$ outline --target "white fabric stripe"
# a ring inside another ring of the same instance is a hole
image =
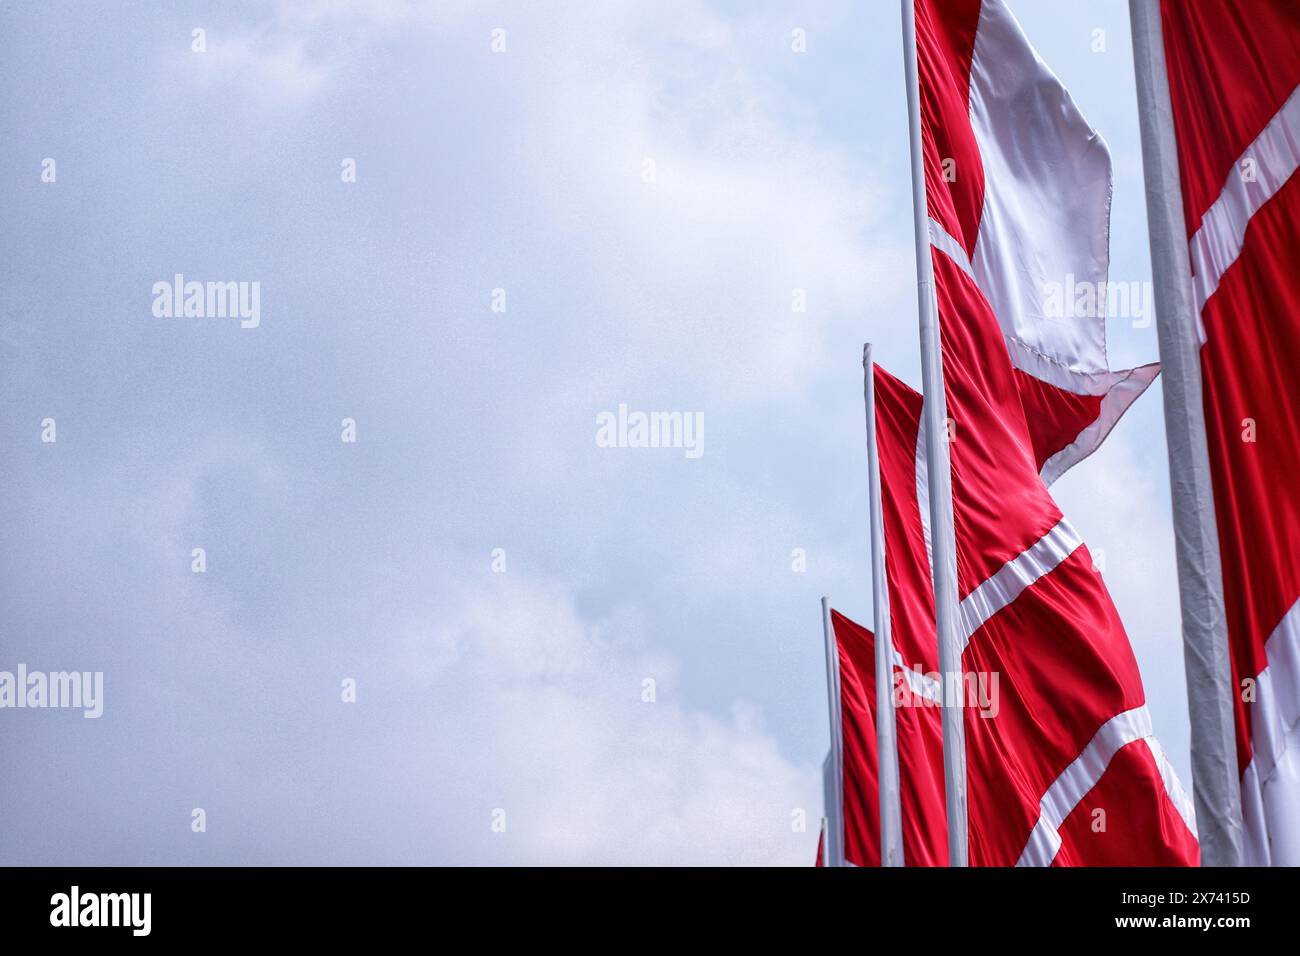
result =
[[[1151,364],[1129,370],[1125,373],[1111,373],[1115,380],[1104,394],[1098,417],[1081,432],[1076,439],[1044,462],[1040,475],[1044,483],[1049,486],[1073,466],[1090,455],[1098,448],[1126,410],[1145,390],[1160,372],[1159,364]]]
[[[1118,715],[1106,723],[1076,760],[1056,780],[1040,802],[1040,816],[1017,865],[1049,865],[1062,845],[1058,828],[1071,811],[1101,777],[1115,752],[1131,741],[1146,738],[1167,794],[1192,834],[1196,833],[1194,810],[1160,744],[1152,734],[1149,714],[1144,706]],[[1035,377],[1077,394],[1104,394],[1099,419],[1044,465],[1043,476],[1047,484],[1095,449],[1125,410],[1158,373],[1158,365],[1125,372],[1081,372],[1043,356],[1011,337],[1004,336],[1013,364]],[[963,651],[976,631],[1039,579],[1055,569],[1084,543],[1064,517],[1029,549],[1012,559],[970,593],[959,606]],[[930,244],[948,257],[979,286],[964,248],[932,217],[929,222]],[[930,552],[926,466],[923,452],[924,426],[922,422],[916,455],[917,490],[928,559]],[[906,669],[913,692],[918,692],[913,678],[922,676]],[[932,689],[931,700],[941,700],[938,685]]]
[[[1145,738],[1145,742],[1151,752],[1168,796],[1190,833],[1199,839],[1193,802],[1182,786],[1172,765],[1156,737],[1152,735]]]
[[[1241,794],[1244,829],[1243,862],[1248,865],[1300,865],[1300,746],[1300,604],[1296,602],[1265,643],[1266,668],[1256,677],[1256,697],[1252,709],[1252,758],[1241,778]],[[1221,192],[1204,216],[1189,245],[1196,310],[1196,329],[1202,346],[1208,341],[1202,313],[1207,302],[1219,288],[1223,275],[1240,256],[1249,222],[1292,176],[1300,162],[1300,90],[1298,86],[1234,165]],[[1244,179],[1242,163],[1253,161],[1254,181]]]
[[[1246,829],[1245,862],[1249,865],[1300,865],[1300,777],[1300,601],[1296,601],[1264,645],[1268,666],[1256,677],[1256,697],[1252,709],[1252,759],[1242,778],[1243,817]]]
[[[963,649],[968,645],[974,633],[999,611],[1013,602],[1029,587],[1058,566],[1084,543],[1066,519],[1062,519],[1029,548],[1006,563],[962,600],[958,610]]]
[[[1031,45],[1019,23],[1002,0],[982,0],[969,75],[969,123],[979,151],[984,186],[978,228],[969,257],[976,280],[1004,334],[1078,371],[1106,371],[1105,315],[1075,315],[1073,309],[1058,311],[1070,286],[1104,287],[1108,278],[1112,165],[1106,144],[1079,111],[1069,93]]]
[[[1040,815],[1017,865],[1049,865],[1062,845],[1058,826],[1100,778],[1114,753],[1131,741],[1146,738],[1168,796],[1191,833],[1197,835],[1194,808],[1151,729],[1149,714],[1144,706],[1120,714],[1105,723],[1079,757],[1058,777],[1040,802]],[[962,601],[958,609],[964,650],[974,633],[998,611],[1010,604],[1035,582],[1054,569],[1083,544],[1081,538],[1064,517],[1036,543],[1000,568]],[[924,420],[922,416],[915,453],[917,496],[928,561],[930,557],[930,537],[928,523],[928,487],[924,449]],[[912,691],[932,701],[942,701],[939,684],[904,666],[896,647],[893,660],[905,671]],[[918,688],[918,678],[934,686]]]
[[[1300,721],[1300,695],[1295,692],[1300,686],[1300,601],[1296,602],[1283,618],[1265,644],[1265,656],[1268,663],[1257,679],[1257,703],[1252,723],[1253,762],[1258,763],[1261,779],[1266,783],[1285,748],[1285,737],[1293,725]]]
[[[1191,833],[1197,835],[1194,808],[1151,728],[1149,711],[1143,706],[1117,715],[1105,723],[1077,759],[1060,775],[1040,801],[1040,816],[1017,865],[1049,865],[1062,843],[1058,830],[1067,815],[1102,776],[1115,752],[1134,740],[1145,739],[1154,759],[1167,795]],[[1031,547],[1004,565],[968,595],[958,607],[964,649],[976,631],[995,614],[1015,601],[1027,588],[1060,565],[1083,544],[1082,539],[1064,517]],[[938,686],[924,696],[933,700],[940,699]],[[911,675],[921,676],[907,669],[909,684],[917,691]],[[895,650],[896,664],[902,660]]]
[[[1047,866],[1052,862],[1061,845],[1060,826],[1082,799],[1098,782],[1115,754],[1128,743],[1152,736],[1151,718],[1144,705],[1116,715],[1103,725],[1080,754],[1055,780],[1041,799],[1039,817],[1016,866]]]
[[[928,496],[928,469],[925,452],[926,427],[924,413],[920,418],[916,446],[914,450],[916,496],[923,535],[926,561],[930,571],[931,590],[934,583]],[[895,648],[894,653],[895,664],[903,670],[912,692],[929,700],[941,702],[941,691],[939,683],[909,667]]]
[[[1217,289],[1224,273],[1239,256],[1250,219],[1287,181],[1300,163],[1300,87],[1297,87],[1255,140],[1235,163],[1221,193],[1202,218],[1200,225],[1190,242],[1190,253],[1200,341],[1204,344],[1206,337],[1201,314],[1207,301]],[[1246,181],[1242,165],[1246,161],[1254,162],[1254,181]]]
[[[931,217],[929,221],[929,236],[931,245],[944,253],[965,273],[975,282],[975,277],[973,269],[965,251],[961,245],[938,221]]]
[[[940,682],[909,666],[895,646],[893,650],[893,663],[904,675],[911,692],[923,698],[938,703],[942,703]]]
[[[958,612],[963,651],[977,630],[995,614],[1016,599],[1028,587],[1056,567],[1084,543],[1066,519],[1062,519],[1026,550],[1002,566],[961,601]],[[928,524],[928,496],[927,467],[924,452],[924,422],[922,418],[915,455],[916,490],[927,558],[930,562],[930,536]],[[931,579],[933,583],[933,569],[931,561]]]
[[[1023,372],[1051,385],[1074,394],[1104,396],[1099,416],[1070,443],[1045,462],[1040,474],[1045,484],[1049,486],[1073,466],[1093,453],[1127,409],[1155,378],[1159,371],[1158,363],[1120,371],[1080,371],[1036,351],[1013,337],[1004,335],[1012,365]],[[945,254],[975,282],[971,265],[959,243],[932,217],[928,222],[931,246]]]
[[[1118,380],[1131,373],[1132,369],[1089,371],[1073,369],[1035,350],[1013,338],[1005,337],[1013,366],[1029,375],[1063,390],[1080,395],[1104,395]]]
[[[925,450],[926,425],[923,412],[919,424],[915,456],[915,471],[916,497],[923,534],[926,560],[929,567],[932,592],[934,583],[934,572],[932,554],[929,503],[928,466]]]

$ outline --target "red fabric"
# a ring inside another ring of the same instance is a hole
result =
[[[1143,702],[1139,675],[1124,631],[1100,577],[1092,569],[1087,550],[1082,547],[974,633],[963,658],[964,671],[1000,680],[996,717],[967,708],[966,739],[971,864],[1012,865],[1018,861],[1039,814],[1042,795],[1110,718]],[[948,415],[955,426],[951,448],[959,594],[963,597],[1020,554],[1061,521],[1061,513],[1038,477],[1038,454],[999,324],[976,285],[942,252],[933,255]],[[927,170],[937,169],[945,143],[960,143],[970,126],[963,85],[953,79],[969,68],[934,25],[950,8],[933,0],[917,0],[922,117]],[[1172,855],[1185,864],[1193,861],[1146,814],[1133,854],[1151,860]],[[927,175],[931,209],[964,209],[972,185],[960,176],[955,184]],[[1142,789],[1148,808],[1170,804],[1162,783],[1128,773],[1120,763],[1118,784]],[[1093,863],[1088,844],[1081,844],[1062,862]],[[965,6],[951,15],[964,24]],[[962,241],[974,239],[962,222]]]
[[[1086,549],[1081,549],[988,623],[964,661],[968,670],[988,672],[1000,667],[996,716],[967,711],[968,785],[984,799],[969,803],[972,863],[987,865],[1015,863],[1036,820],[1038,803],[1061,769],[1080,753],[1094,734],[1096,703],[1112,715],[1142,704],[1136,668],[1120,623],[1102,589],[1088,586],[1096,578]],[[881,469],[893,639],[904,661],[928,674],[937,671],[933,600],[916,488],[916,453],[922,396],[877,366],[876,371],[877,442]],[[898,695],[913,706],[898,708],[905,855],[909,863],[947,864],[940,713],[903,691]],[[1195,843],[1153,776],[1126,783],[1123,763],[1109,779],[1109,787],[1136,789],[1147,803],[1144,819],[1161,821],[1156,842],[1132,840],[1130,850],[1138,860],[1193,862]],[[1074,849],[1072,836],[1066,836],[1063,862],[1105,862],[1088,843]],[[1032,657],[1015,652],[1026,634],[1047,634]],[[1181,827],[1173,840],[1166,839],[1169,820]],[[1113,658],[1116,672],[1095,664]]]
[[[970,74],[981,8],[980,0],[944,0],[939,6],[927,0],[915,4],[919,72],[934,81],[919,85],[923,115],[952,117],[954,122],[922,124],[924,174],[928,183],[942,183],[944,188],[927,190],[928,215],[962,246],[969,260],[974,257],[985,193],[985,172],[974,131],[968,120],[970,107]],[[1033,421],[1043,421],[1042,431],[1033,433],[1034,450],[1052,449],[1038,458],[1039,467],[1054,453],[1071,444],[1083,430],[1100,416],[1100,397],[1069,394],[1020,371],[1015,381]]]
[[[832,624],[839,652],[844,761],[845,860],[855,866],[879,866],[881,858],[879,818],[879,785],[875,723],[874,634],[836,611],[832,611]],[[937,709],[919,707],[919,702],[904,691],[895,713],[900,755],[900,801],[903,817],[904,859],[908,865],[941,865],[946,863],[944,825],[941,738]],[[935,846],[945,848],[941,858],[936,855]]]
[[[1300,82],[1300,3],[1286,0],[1163,0],[1160,9],[1180,165],[1188,237],[1195,233],[1206,210],[1216,201],[1239,159]]]
[[[836,611],[832,611],[832,622],[839,658],[844,776],[843,812],[844,818],[844,856],[846,861],[857,866],[880,866],[880,855],[878,762],[875,721],[874,635]]]
[[[900,672],[895,670],[896,723],[900,749],[900,799],[905,863],[909,866],[948,866],[948,857],[942,747],[941,709],[910,693]]]
[[[1207,342],[1202,351],[1203,393],[1234,679],[1257,676],[1267,665],[1264,644],[1300,594],[1300,497],[1295,491],[1300,480],[1300,393],[1295,384],[1300,356],[1300,182],[1295,176],[1255,215],[1248,228],[1241,256],[1227,272],[1204,312]],[[1251,759],[1251,707],[1237,697],[1238,762],[1243,771]],[[1256,442],[1243,441],[1245,420],[1254,419]]]
[[[907,664],[921,664],[926,672],[937,670],[937,654],[934,601],[922,521],[916,494],[916,454],[922,407],[922,396],[881,368],[875,365],[875,399],[877,426],[877,445],[881,476],[887,575],[891,607],[892,640]]]
[[[1039,816],[1039,801],[1056,779],[1080,754],[1107,719],[1144,703],[1137,667],[1120,620],[1085,547],[1078,549],[1055,570],[1042,578],[976,633],[962,660],[966,671],[998,676],[997,713],[989,717],[968,706],[966,717],[971,863],[981,865],[1015,865]],[[1163,787],[1150,796],[1167,803]],[[1159,840],[1145,849],[1161,852]]]
[[[916,4],[916,22],[919,71],[932,76],[943,75],[944,83],[921,84],[920,93],[924,109],[931,114],[958,115],[968,111],[969,76],[980,6],[979,0],[946,0],[940,16],[927,2]],[[979,218],[983,203],[983,167],[973,131],[968,123],[923,127],[925,174],[928,181],[940,181],[944,174],[944,160],[952,160],[951,169],[956,177],[949,190],[928,194],[929,215],[962,244],[969,256],[973,255]]]
[[[1102,396],[1076,394],[1052,385],[1016,369],[1014,375],[1021,398],[1028,427],[1036,468],[1040,471],[1047,460],[1074,442],[1080,433],[1100,417]]]
[[[1294,383],[1300,355],[1300,186],[1295,175],[1250,219],[1240,256],[1225,272],[1202,314],[1207,341],[1202,350],[1203,399],[1225,594],[1225,606],[1235,683],[1258,675],[1267,664],[1264,645],[1287,610],[1300,598],[1300,494],[1296,494],[1300,473],[1300,396]],[[1230,3],[1220,0],[1177,3],[1162,2],[1166,55],[1189,237],[1219,195],[1236,164],[1300,82],[1300,4],[1289,2]],[[1239,766],[1244,770],[1251,760],[1251,704],[1235,699]],[[1246,418],[1255,421],[1256,442],[1243,441]]]
[[[1095,712],[1119,713],[1143,702],[1135,665],[1120,623],[1103,589],[1090,586],[1096,578],[1086,549],[1081,549],[988,623],[964,661],[969,671],[1000,673],[997,715],[983,716],[977,708],[967,711],[968,784],[972,793],[983,796],[969,805],[972,863],[1007,865],[1016,862],[1037,819],[1038,802],[1059,773],[1083,750],[1096,730]],[[904,662],[930,674],[938,670],[932,593],[916,489],[916,453],[922,397],[877,366],[876,373],[877,442],[881,467],[888,571],[894,641]],[[904,691],[898,695],[910,705],[898,709],[905,856],[909,863],[947,864],[940,712]],[[1159,809],[1151,818],[1180,820],[1161,789],[1146,791],[1146,801]],[[1053,636],[1037,645],[1033,657],[1016,652],[1026,633]],[[1167,844],[1162,840],[1150,847],[1136,840],[1133,850],[1163,861]],[[1086,845],[1068,860],[1090,861]],[[1113,659],[1117,665],[1113,672],[1096,661]]]
[[[997,320],[976,285],[946,254],[935,251],[932,257],[942,334],[948,418],[952,421],[950,451],[952,465],[959,596],[964,596],[1029,547],[1060,521],[1061,514],[1038,475],[1038,468],[1014,373]]]
[[[1169,801],[1152,801],[1152,794],[1159,793],[1162,785],[1154,756],[1145,741],[1137,740],[1118,750],[1100,780],[1067,817],[1059,829],[1062,845],[1054,861],[1053,866],[1095,865],[1110,866],[1174,866],[1199,863],[1199,846]],[[1159,840],[1150,840],[1152,827],[1159,832]]]
[[[933,598],[927,554],[916,491],[916,451],[922,408],[921,396],[877,365],[875,369],[877,444],[881,473],[887,573],[893,643],[905,666],[927,675],[938,671]],[[908,691],[905,675],[895,671],[896,724],[899,743],[904,858],[908,865],[947,866],[946,813],[943,778],[941,712]]]

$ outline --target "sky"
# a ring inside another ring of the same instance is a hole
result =
[[[103,716],[58,709],[0,711],[0,864],[795,864],[814,859],[828,734],[819,596],[866,625],[872,621],[860,348],[919,388],[913,248],[899,17],[895,2],[416,3],[403,0],[246,0],[224,3],[8,3],[0,7],[0,368],[0,670],[103,671]],[[1159,382],[1094,455],[1053,486],[1062,509],[1095,552],[1137,653],[1157,734],[1189,788],[1188,729]],[[1010,0],[1028,36],[1111,147],[1115,167],[1111,279],[1150,280],[1126,3]],[[596,416],[622,406],[703,416],[702,449],[600,447]],[[154,283],[186,280],[259,283],[258,320],[155,315]],[[1151,316],[1107,323],[1112,368],[1157,359]]]

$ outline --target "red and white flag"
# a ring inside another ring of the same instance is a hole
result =
[[[1001,330],[1028,431],[1030,452],[1047,485],[1094,451],[1124,412],[1158,374],[1157,364],[1113,372],[1107,361],[1105,322],[1108,312],[1138,307],[1127,283],[1111,284],[1108,274],[1112,165],[1106,144],[1079,113],[1067,91],[1036,54],[1002,0],[917,0],[916,13],[925,170],[931,242],[976,289]]]
[[[880,463],[892,636],[893,694],[899,762],[904,864],[911,866],[942,866],[948,864],[939,685],[933,597],[925,529],[925,461],[921,441],[923,397],[878,366],[874,370],[877,445]],[[1141,746],[1123,752],[1116,767],[1103,776],[1104,789],[1096,788],[1071,808],[1062,807],[1062,847],[1051,861],[1057,864],[1119,862],[1186,862],[1193,851],[1181,820],[1158,795],[1165,782],[1149,772],[1166,773],[1175,798],[1186,803],[1153,738],[1145,739],[1151,763]],[[838,654],[844,777],[842,796],[846,862],[859,866],[881,865],[873,633],[834,611],[831,618]],[[1097,840],[1111,829],[1096,833],[1094,810],[1116,804],[1150,808],[1155,793],[1158,812],[1125,816],[1132,828],[1154,823],[1156,830],[1133,845],[1133,854],[1120,853],[1135,836],[1128,825],[1108,840]],[[995,718],[1002,686],[998,683],[970,715],[971,721]],[[1150,842],[1183,846],[1183,855],[1143,850]],[[999,862],[974,853],[972,863]],[[986,844],[985,838],[971,838],[974,847]]]
[[[915,5],[923,152],[951,455],[959,630],[968,693],[965,725],[970,862],[985,865],[1195,863],[1198,852],[1192,808],[1153,734],[1136,664],[1126,634],[1086,547],[1052,500],[1045,484],[1093,450],[1156,369],[1111,372],[1106,364],[1104,334],[1108,245],[1110,162],[1108,152],[1000,0],[917,0]],[[914,493],[924,540],[928,506],[924,456],[915,456]],[[1074,307],[1061,297],[1075,289]]]
[[[880,807],[876,726],[876,692],[873,633],[836,611],[830,613],[838,654],[843,760],[843,789],[844,862],[856,866],[881,866]],[[904,865],[921,866],[947,865],[941,742],[938,709],[915,698],[908,681],[915,682],[917,676],[903,671],[901,655],[895,652],[896,720],[899,753]],[[818,860],[822,858],[823,846],[819,840]]]
[[[1206,631],[1208,641],[1227,641],[1232,676],[1230,688],[1244,830],[1240,862],[1256,865],[1300,865],[1300,523],[1300,283],[1300,136],[1300,6],[1292,0],[1163,2],[1151,43],[1158,52],[1162,38],[1165,77],[1159,77],[1158,57],[1148,61],[1156,82],[1167,78],[1167,103],[1146,107],[1144,138],[1152,222],[1167,214],[1170,244],[1187,242],[1174,253],[1184,266],[1170,281],[1181,284],[1187,314],[1161,306],[1162,342],[1186,342],[1192,391],[1201,390],[1201,409],[1172,391],[1166,402],[1175,484],[1176,527],[1191,523],[1211,502],[1179,494],[1179,483],[1207,457],[1211,501],[1219,549],[1180,530],[1180,571],[1185,555],[1212,568],[1200,584],[1181,578],[1184,604],[1219,586],[1214,570],[1220,570],[1226,633]],[[1152,183],[1172,153],[1177,159],[1180,184],[1153,190]],[[1233,750],[1231,735],[1205,743],[1226,765]],[[1189,629],[1189,690],[1194,708],[1199,705],[1192,651],[1197,640]],[[1182,217],[1173,217],[1170,204],[1181,192]],[[1171,111],[1174,144],[1162,142]]]
[[[1020,793],[1018,808],[1026,821],[1036,804],[1046,817],[1029,826],[1001,820],[997,803],[977,810],[975,802],[1005,798],[971,783],[970,842],[972,864],[1045,863],[1068,865],[1120,863],[1189,863],[1196,859],[1190,805],[1151,731],[1142,707],[1104,728],[1034,801],[1031,791]],[[896,677],[909,685],[897,694],[905,853],[907,862],[923,858],[941,865],[947,861],[942,763],[942,734],[938,719],[939,685],[933,598],[925,530],[927,506],[920,395],[877,366],[875,379],[877,422]],[[1054,588],[1041,600],[1049,579],[1019,598],[1025,605],[1010,622],[993,619],[1008,648],[1023,646],[1026,657],[1033,654],[1035,641],[1077,640],[1081,657],[1094,649],[1073,626],[1066,588]],[[982,689],[977,674],[967,713],[968,764],[979,759],[974,742],[987,742],[1002,732],[999,720],[1005,702],[1027,696],[1038,702],[1053,692],[1049,685],[1026,690],[985,672]],[[1013,774],[1040,743],[1022,731],[1000,741],[999,770]],[[954,505],[960,512],[968,503],[955,474]],[[1084,595],[1092,607],[1104,598],[1104,592]],[[963,609],[975,608],[979,593],[963,602]],[[969,766],[972,780],[989,776]],[[926,825],[917,827],[916,814],[927,814]],[[1044,707],[1044,728],[1054,723]],[[1019,843],[1024,847],[1017,857],[1009,848]],[[1105,662],[1087,662],[1095,673]],[[1032,843],[1031,833],[1037,833],[1042,845]],[[994,854],[997,844],[1009,849]]]

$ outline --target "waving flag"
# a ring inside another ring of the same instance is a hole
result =
[[[1130,404],[1156,376],[1157,365],[1112,372],[1106,359],[1105,329],[1106,312],[1136,306],[1128,285],[1111,283],[1108,276],[1111,161],[1105,144],[1078,112],[1070,96],[1030,46],[1014,18],[1000,0],[920,0],[916,5],[926,179],[932,244],[969,281],[994,316],[1013,367],[1011,378],[1023,403],[1032,456],[1048,484],[1095,450]]]
[[[1094,449],[1122,411],[1156,374],[1154,367],[1112,373],[1105,364],[1104,313],[1095,308],[1096,291],[1106,283],[1110,176],[1108,152],[999,0],[917,0],[915,8],[924,168],[951,455],[959,632],[963,670],[980,706],[967,706],[965,719],[970,861],[977,864],[1195,863],[1198,854],[1191,808],[1152,732],[1136,662],[1115,609],[1083,543],[1050,496],[1045,484]],[[1094,305],[1057,315],[1052,303],[1057,287],[1094,289]],[[919,474],[911,487],[924,496],[928,480]],[[916,510],[924,526],[927,506]]]
[[[904,861],[909,866],[947,865],[947,855],[934,609],[925,528],[925,459],[920,450],[922,396],[879,367],[875,368],[876,409],[893,642],[895,708],[900,768]],[[1092,767],[1115,741],[1114,730],[1079,757],[1080,769],[1066,776],[1067,781],[1100,779],[1086,794],[1073,792],[1068,783],[1057,787],[1050,801],[1061,846],[1049,859],[1056,865],[1147,862],[1187,863],[1196,854],[1181,813],[1189,813],[1187,801],[1150,730],[1139,718],[1133,747],[1119,746],[1110,766]],[[879,804],[875,726],[874,635],[837,612],[831,613],[840,671],[844,772],[843,808],[847,862],[859,866],[880,865]],[[989,694],[984,707],[971,709],[969,721],[994,719],[1001,702]],[[1127,808],[1098,831],[1096,809]],[[971,861],[980,864],[1005,862],[975,852]],[[987,841],[981,836],[972,842],[982,847]]]
[[[843,802],[845,861],[853,866],[880,866],[881,860],[877,750],[875,730],[876,701],[874,667],[874,634],[838,612],[832,610],[832,624],[839,656],[844,772]],[[924,679],[903,669],[901,656],[896,653],[896,718],[899,747],[904,856],[906,865],[921,866],[946,864],[940,730],[935,702],[919,699],[911,687],[914,682],[925,693]]]
[[[1206,853],[1217,863],[1300,865],[1300,515],[1300,388],[1300,178],[1293,175],[1300,160],[1300,7],[1292,0],[1152,2],[1133,8],[1153,257],[1160,296],[1161,355],[1177,370],[1165,393],[1188,667],[1197,797],[1213,827]],[[1235,786],[1239,782],[1241,820],[1234,819]]]

